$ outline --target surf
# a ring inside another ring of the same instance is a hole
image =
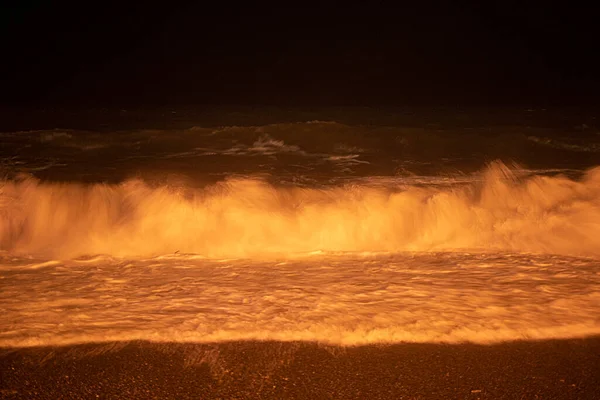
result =
[[[444,187],[404,185],[372,186],[364,182],[325,188],[275,186],[261,179],[249,178],[230,179],[202,188],[166,185],[155,186],[137,178],[117,184],[91,184],[44,182],[31,177],[2,181],[0,185],[0,249],[13,254],[30,254],[62,259],[85,255],[104,254],[121,257],[145,257],[178,252],[199,254],[208,257],[259,257],[321,251],[450,251],[468,249],[518,251],[574,255],[600,255],[600,167],[589,169],[578,180],[560,176],[522,176],[501,162],[493,162],[474,181]]]

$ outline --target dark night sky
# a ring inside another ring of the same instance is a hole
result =
[[[597,94],[600,87],[598,33],[594,10],[569,6],[524,6],[516,2],[497,2],[483,6],[458,1],[441,5],[399,2],[393,7],[377,1],[368,5],[308,6],[289,6],[281,2],[277,8],[226,3],[219,9],[205,2],[169,4],[161,6],[107,5],[82,2],[77,7],[48,5],[44,2],[21,2],[13,7],[2,5],[2,105],[88,104],[97,106],[203,104],[367,105],[402,104],[598,104]]]

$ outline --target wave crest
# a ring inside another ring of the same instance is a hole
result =
[[[147,256],[177,252],[194,253],[210,257],[257,257],[316,251],[363,251],[504,250],[564,254],[600,255],[600,167],[588,170],[579,181],[560,176],[521,178],[511,169],[496,161],[483,172],[481,181],[449,188],[412,187],[402,190],[355,185],[326,189],[288,188],[276,187],[257,179],[234,179],[203,189],[170,186],[152,187],[141,180],[130,180],[117,185],[44,183],[31,178],[2,182],[0,190],[0,248],[11,253],[44,255],[61,258],[70,258],[88,254],[107,254],[126,257]]]

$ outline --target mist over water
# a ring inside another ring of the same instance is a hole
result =
[[[6,322],[0,330],[0,346],[23,346],[140,339],[161,341],[306,340],[348,345],[405,341],[491,343],[508,340],[578,337],[600,334],[600,172],[598,155],[600,133],[589,123],[573,131],[529,125],[419,124],[393,126],[382,117],[365,116],[360,124],[311,117],[299,122],[214,126],[193,125],[184,128],[101,130],[57,129],[0,133],[6,145],[0,148],[2,179],[0,186],[0,310]]]

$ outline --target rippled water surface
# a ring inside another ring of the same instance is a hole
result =
[[[73,343],[136,339],[203,342],[246,339],[311,340],[336,344],[358,344],[384,342],[453,342],[468,341],[487,343],[507,340],[576,337],[600,333],[600,320],[597,313],[600,302],[600,265],[597,259],[504,253],[491,254],[455,253],[398,253],[394,254],[315,254],[270,261],[232,260],[208,260],[189,255],[178,255],[142,260],[123,260],[108,258],[79,259],[66,262],[2,258],[3,290],[0,297],[5,322],[0,338],[1,346]]]

